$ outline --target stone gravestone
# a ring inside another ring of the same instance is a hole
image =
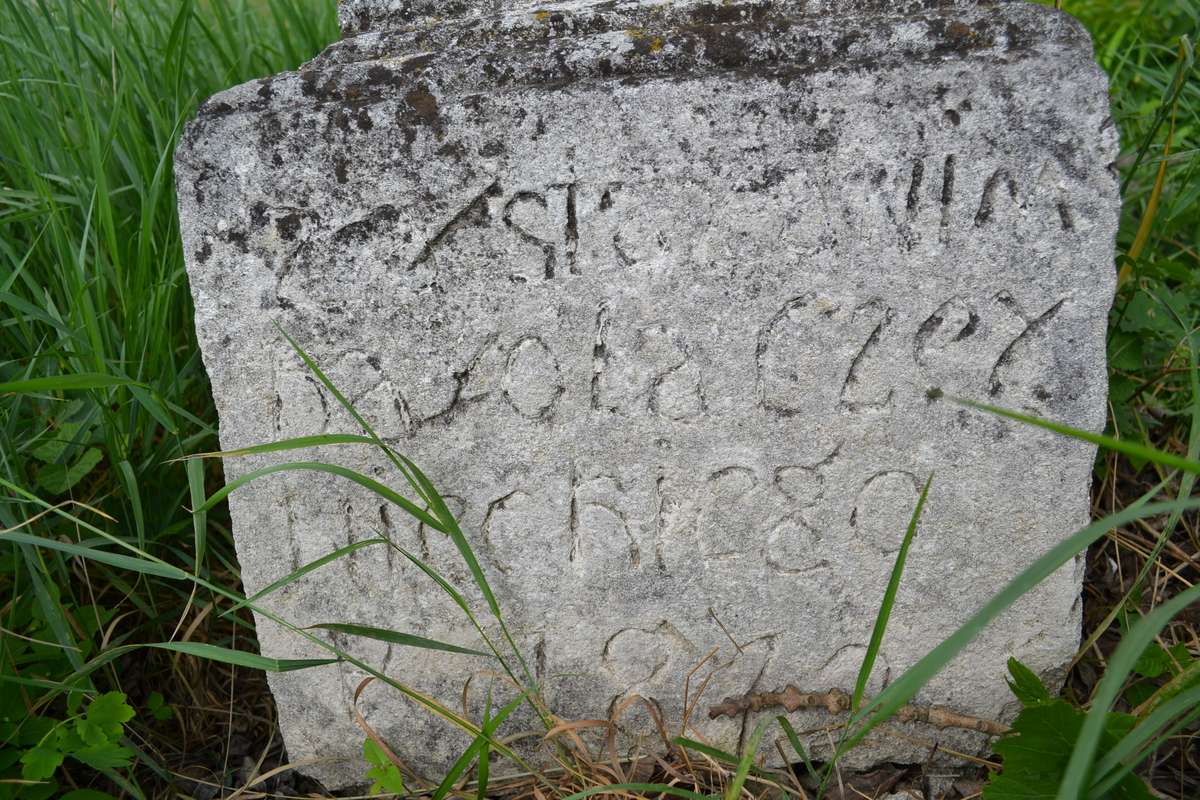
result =
[[[910,666],[1034,558],[1087,520],[1093,448],[936,399],[931,387],[1099,430],[1105,417],[1105,318],[1112,298],[1117,136],[1087,35],[1068,15],[1022,3],[884,0],[528,3],[348,0],[341,10],[345,37],[299,71],[239,86],[207,101],[176,156],[181,216],[198,331],[227,449],[297,435],[357,430],[291,351],[276,325],[294,335],[388,441],[424,468],[459,516],[553,710],[567,718],[606,717],[634,694],[656,699],[672,735],[681,729],[686,675],[706,692],[689,716],[689,733],[734,751],[755,719],[707,718],[708,704],[753,690],[851,688],[899,543],[926,476],[936,475],[872,687]],[[239,489],[229,500],[247,593],[334,549],[383,531],[439,569],[488,615],[451,543],[353,484],[327,475],[283,473]],[[479,647],[463,615],[435,585],[395,552],[372,546],[321,569],[263,603],[292,623],[353,622]],[[1081,564],[1073,564],[1024,597],[919,696],[988,718],[1012,712],[1003,663],[1012,654],[1044,674],[1060,673],[1078,643]],[[361,740],[350,706],[362,673],[337,665],[270,677],[291,759],[324,758],[308,769],[334,787],[362,781]],[[454,708],[480,718],[493,662],[333,635],[333,641]],[[357,706],[409,764],[436,779],[470,740],[377,682]],[[923,758],[931,741],[979,749],[982,739],[910,725],[873,737],[862,758]],[[325,447],[296,457],[331,461],[404,485],[369,448]],[[258,633],[264,654],[302,658],[323,652],[260,617]],[[622,710],[620,747],[655,748],[654,726],[641,704]],[[279,457],[226,461],[230,479]],[[821,729],[827,714],[795,714],[798,728]],[[537,726],[518,714],[508,732]]]

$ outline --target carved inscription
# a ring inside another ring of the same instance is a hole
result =
[[[897,312],[878,298],[857,303],[810,291],[787,302],[760,327],[754,351],[755,399],[761,411],[780,418],[835,412],[869,415],[891,411],[897,388],[895,358],[909,359],[925,385],[955,392],[976,367],[990,364],[978,387],[1006,402],[1035,410],[1075,398],[1070,370],[1054,363],[1059,319],[1068,300],[1061,299],[1035,312],[1026,312],[1010,294],[1001,291],[980,304],[957,294],[945,300],[923,319],[899,322]],[[575,397],[591,413],[655,416],[681,425],[697,421],[709,414],[708,387],[711,371],[729,369],[727,363],[704,364],[686,333],[662,322],[630,328],[601,302],[594,317],[590,376],[574,384],[564,374],[562,358],[579,362],[581,354],[564,351],[564,345],[533,334],[510,337],[488,334],[443,378],[424,370],[416,381],[387,377],[379,357],[355,350],[341,356],[330,370],[354,405],[387,437],[409,436],[426,426],[451,423],[460,415],[495,399],[504,411],[534,422],[551,422],[564,403]],[[279,435],[326,430],[332,417],[344,414],[282,344],[276,358],[274,421]]]
[[[631,185],[621,181],[588,184],[574,179],[540,187],[506,186],[498,178],[475,190],[460,207],[430,225],[421,246],[406,268],[411,273],[432,264],[437,270],[440,250],[466,245],[458,240],[465,231],[473,230],[519,242],[509,268],[509,279],[519,284],[540,280],[560,280],[612,265],[630,267],[671,249],[666,237],[635,211],[650,199],[634,197]],[[1057,166],[1048,161],[1035,168],[990,164],[980,176],[963,178],[959,155],[953,152],[915,156],[899,174],[889,175],[889,167],[864,165],[851,176],[829,176],[830,182],[861,183],[864,207],[877,207],[898,233],[897,246],[908,253],[920,242],[926,225],[942,245],[948,244],[959,219],[967,226],[982,230],[1003,221],[1011,225],[1046,209],[1054,213],[1063,232],[1074,232],[1073,212],[1058,179]],[[386,203],[339,229],[334,237],[344,245],[398,223],[398,211]],[[867,236],[875,220],[860,220],[857,230]],[[406,241],[412,241],[415,233],[407,227]],[[884,186],[886,181],[895,187],[889,194]]]

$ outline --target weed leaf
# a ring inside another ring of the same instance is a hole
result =
[[[1045,686],[1035,673],[1014,657],[1009,657],[1007,664],[1011,677],[1007,682],[1014,695],[1023,706],[1028,707],[1051,700],[1051,695]]]

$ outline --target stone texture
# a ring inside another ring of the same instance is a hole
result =
[[[389,441],[420,464],[451,501],[553,706],[564,717],[602,717],[631,693],[655,698],[677,732],[686,673],[715,649],[691,686],[715,668],[693,728],[719,746],[736,750],[746,720],[706,720],[707,702],[791,683],[807,689],[851,687],[898,544],[924,478],[936,474],[874,685],[908,667],[1037,555],[1086,521],[1093,448],[930,399],[931,386],[1100,430],[1105,400],[1104,339],[1118,203],[1106,85],[1081,26],[1060,12],[1017,3],[858,2],[565,2],[543,8],[527,3],[348,0],[341,16],[348,36],[301,70],[233,88],[206,102],[176,155],[181,216],[198,330],[227,449],[281,437],[355,429],[285,345],[275,323],[295,335]],[[450,543],[351,484],[312,475],[278,474],[235,492],[230,503],[245,585],[250,593],[329,550],[383,529],[434,564],[484,609]],[[378,625],[477,647],[477,639],[454,606],[409,563],[371,547],[312,574],[265,605],[299,625],[336,620]],[[920,696],[986,717],[1009,712],[1003,662],[1013,654],[1047,675],[1060,669],[1078,642],[1080,565],[1071,565],[1023,599]],[[270,677],[291,759],[325,758],[309,770],[334,787],[359,782],[364,771],[349,702],[362,674],[333,666]],[[436,777],[467,743],[465,737],[376,684],[359,706],[408,763]],[[468,676],[471,713],[478,715],[490,662],[341,638],[338,642],[457,709]],[[912,727],[875,738],[858,758],[924,758],[930,740],[977,749],[980,739]],[[297,456],[334,461],[400,483],[371,452],[331,447]],[[263,652],[291,658],[320,653],[260,617]],[[654,739],[643,707],[622,716],[622,748]],[[274,459],[227,460],[229,478]],[[795,718],[802,730],[829,723],[816,713]]]

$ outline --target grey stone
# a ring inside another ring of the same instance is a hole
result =
[[[1105,322],[1113,291],[1117,136],[1087,35],[1072,18],[1047,8],[1008,2],[625,2],[501,3],[349,0],[341,17],[348,36],[299,71],[239,86],[205,102],[177,154],[179,203],[198,331],[227,447],[357,427],[291,353],[276,324],[295,336],[387,439],[424,469],[455,509],[552,708],[566,718],[603,718],[632,694],[656,699],[673,735],[682,728],[684,677],[714,649],[689,686],[712,674],[688,722],[688,733],[734,751],[753,719],[706,719],[710,702],[793,683],[809,691],[852,686],[902,534],[925,478],[935,476],[872,687],[914,664],[1034,558],[1087,521],[1092,447],[937,400],[935,388],[1100,430],[1106,401]],[[328,475],[281,473],[245,486],[229,499],[245,589],[251,593],[332,549],[386,531],[461,587],[493,637],[497,631],[452,544],[355,485]],[[452,602],[404,558],[374,546],[325,567],[263,603],[297,625],[336,621],[376,625],[475,647],[480,640]],[[1014,654],[1042,674],[1059,674],[1078,643],[1081,563],[1070,564],[1020,600],[917,698],[989,718],[1011,713],[1003,665]],[[350,706],[362,673],[340,665],[270,677],[291,759],[326,758],[308,770],[333,787],[362,781],[361,740]],[[398,679],[458,709],[469,676],[468,712],[478,721],[494,662],[329,636]],[[411,766],[437,778],[470,739],[376,682],[358,707]],[[933,740],[962,750],[984,746],[977,736],[911,727],[872,737],[856,758],[924,759]],[[404,487],[369,448],[324,447],[294,457],[339,463]],[[263,653],[305,658],[324,652],[259,616]],[[653,726],[642,704],[621,716],[620,747],[654,747]],[[282,456],[226,460],[230,480]],[[800,729],[821,729],[828,716],[795,714]],[[537,729],[533,717],[516,714],[507,730]],[[830,739],[819,731],[809,741],[819,755]]]

